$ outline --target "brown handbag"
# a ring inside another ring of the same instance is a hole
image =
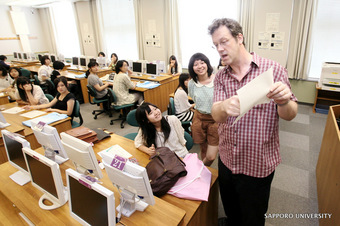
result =
[[[185,163],[177,156],[178,155],[166,147],[160,147],[156,149],[156,154],[150,157],[151,161],[147,164],[146,168],[147,172],[150,182],[152,190],[154,195],[158,197],[162,196],[170,190],[180,177],[186,176],[187,172],[185,168]]]

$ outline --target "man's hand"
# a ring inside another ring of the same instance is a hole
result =
[[[227,99],[222,102],[222,110],[226,112],[228,116],[238,116],[240,113],[240,104],[239,99],[237,95],[235,95]]]
[[[283,105],[287,104],[290,100],[290,98],[292,94],[288,86],[285,84],[281,82],[277,82],[272,85],[272,86],[269,93],[268,92],[267,97],[274,100],[277,104],[282,106]]]

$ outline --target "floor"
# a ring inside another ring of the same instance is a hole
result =
[[[282,162],[277,168],[275,174],[272,185],[268,211],[267,214],[266,226],[284,226],[288,225],[293,226],[311,226],[318,225],[318,219],[305,218],[311,214],[318,213],[318,209],[315,172],[317,162],[327,115],[315,113],[312,112],[312,105],[299,104],[299,112],[296,118],[289,122],[282,120],[280,122],[280,138]],[[114,118],[118,118],[118,113],[114,113],[113,117],[110,118],[106,115],[101,115],[95,120],[93,119],[92,110],[99,108],[97,106],[88,104],[81,104],[81,111],[84,121],[84,126],[91,128],[105,128],[119,135],[123,135],[134,132],[137,132],[138,128],[130,126],[126,122],[124,130],[120,128],[120,121],[115,122],[114,125],[110,125],[110,119]],[[219,208],[218,212],[220,218],[225,216],[221,203],[219,203]],[[199,145],[195,144],[190,152],[199,152]],[[217,160],[212,165],[213,168],[217,168]]]

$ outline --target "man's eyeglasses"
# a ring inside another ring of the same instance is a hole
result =
[[[221,42],[217,43],[217,44],[212,46],[213,49],[217,50],[219,45],[223,46],[221,47],[226,47],[228,42],[228,40],[222,40]]]

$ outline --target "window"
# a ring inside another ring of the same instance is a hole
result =
[[[334,0],[324,0],[318,1],[317,10],[317,17],[315,21],[313,42],[313,47],[311,59],[311,64],[309,74],[309,79],[319,79],[321,74],[322,66],[322,62],[340,62],[340,47],[339,43],[340,37],[340,29],[339,31],[340,23],[340,1]]]
[[[211,37],[208,33],[208,27],[214,19],[226,17],[238,20],[238,7],[237,0],[228,0],[224,1],[218,0],[210,0],[209,4],[199,3],[201,1],[193,0],[178,0],[179,21],[180,43],[182,54],[182,67],[187,68],[192,55],[198,52],[205,54],[209,59],[212,66],[217,66],[220,58],[218,52],[212,48],[213,45]]]
[[[102,16],[103,20],[104,44],[105,45],[108,57],[110,57],[111,53],[116,53],[119,59],[127,59],[138,60],[138,52],[136,34],[136,29],[134,11],[133,1],[109,0],[102,0],[101,3]]]
[[[74,13],[73,7],[71,2],[61,2],[59,3],[53,3],[51,7],[50,6],[51,19],[53,23],[54,31],[56,39],[56,45],[58,54],[63,54],[64,56],[69,58],[73,56],[80,56],[80,50],[79,39],[77,31],[76,20]]]

